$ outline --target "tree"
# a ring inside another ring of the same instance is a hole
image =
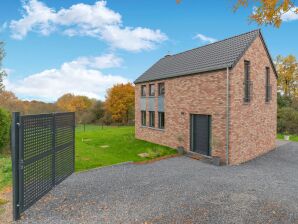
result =
[[[65,94],[57,100],[56,104],[60,110],[65,111],[76,112],[76,121],[79,123],[81,123],[85,121],[85,114],[84,117],[82,115],[88,111],[92,106],[95,101],[95,100],[89,98],[85,96],[76,96],[72,94]]]
[[[254,10],[250,16],[251,20],[256,22],[260,25],[272,25],[279,28],[282,22],[282,16],[286,13],[290,11],[294,13],[298,14],[298,8],[294,6],[294,1],[292,0],[241,0],[237,0],[237,2],[235,6],[234,5],[234,10],[236,10],[240,7],[246,7],[248,6],[250,2],[257,2],[258,4],[254,9]]]
[[[113,121],[118,122],[122,122],[123,124],[127,124],[130,120],[134,118],[134,109],[135,95],[134,88],[133,84],[129,83],[125,84],[119,84],[115,85],[107,91],[105,106],[106,111],[112,115],[112,117]]]
[[[282,16],[286,13],[291,11],[292,13],[297,14],[298,14],[298,8],[294,4],[294,0],[237,0],[236,4],[234,6],[234,11],[236,11],[241,7],[248,7],[249,3],[257,3],[257,6],[254,7],[254,10],[249,17],[251,21],[253,21],[259,24],[260,25],[272,25],[279,28],[282,22]],[[177,3],[179,3],[183,0],[176,0]]]
[[[4,87],[3,80],[6,75],[6,73],[3,69],[2,71],[2,61],[5,55],[4,49],[3,45],[4,46],[3,42],[0,42],[0,92],[4,91]]]
[[[298,95],[298,63],[295,57],[296,56],[290,55],[286,57],[283,57],[279,55],[277,58],[275,63],[278,75],[278,90],[284,95],[290,98],[297,97]]]

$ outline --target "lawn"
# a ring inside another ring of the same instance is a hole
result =
[[[104,127],[92,125],[87,125],[85,131],[82,125],[76,129],[76,171],[80,171],[102,166],[110,165],[128,161],[132,161],[134,162],[147,160],[162,156],[170,155],[176,153],[176,150],[163,146],[158,145],[140,140],[135,139],[134,134],[134,127]],[[147,158],[143,158],[137,155],[141,153],[148,153],[149,157]]]
[[[290,135],[290,141],[293,141],[298,142],[298,135]],[[283,140],[284,139],[284,135],[282,134],[277,134],[277,138]]]

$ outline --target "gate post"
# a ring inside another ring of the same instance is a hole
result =
[[[11,151],[13,178],[13,217],[14,221],[18,220],[20,217],[20,213],[19,186],[19,128],[20,116],[20,112],[13,112],[12,114],[11,135]]]

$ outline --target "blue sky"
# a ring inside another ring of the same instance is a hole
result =
[[[266,27],[259,27],[254,23],[248,22],[248,15],[252,12],[253,5],[234,13],[232,9],[234,1],[208,1],[184,0],[181,4],[177,5],[174,0],[128,0],[124,1],[114,0],[105,1],[87,0],[2,0],[0,4],[0,40],[5,42],[6,57],[3,64],[9,75],[5,82],[7,89],[15,92],[19,98],[33,100],[55,101],[58,97],[67,92],[86,95],[95,98],[104,99],[106,89],[119,82],[133,81],[156,61],[168,53],[173,54],[258,28],[261,28],[267,44],[272,56],[293,54],[298,58],[298,47],[297,43],[298,29],[298,17],[290,14],[279,29],[270,26]]]

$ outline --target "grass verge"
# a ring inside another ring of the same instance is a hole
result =
[[[298,135],[290,135],[290,141],[298,142]],[[282,134],[277,134],[277,138],[281,140],[284,140],[284,135]]]

